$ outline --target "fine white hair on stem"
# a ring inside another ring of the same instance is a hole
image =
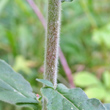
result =
[[[57,0],[48,0],[48,19],[46,32],[45,43],[45,55],[44,70],[44,79],[50,80],[54,85],[55,87],[57,84],[57,73],[58,61],[59,51],[59,47],[60,31],[60,25],[61,9],[61,1]]]
[[[48,16],[47,27],[46,31],[45,44],[45,54],[44,69],[44,79],[51,81],[56,88],[57,84],[57,80],[58,64],[59,51],[59,47],[60,33],[60,24],[61,20],[60,22],[61,12],[61,1],[59,0],[48,0]],[[43,99],[43,109],[41,110],[47,110],[46,105],[46,99]]]

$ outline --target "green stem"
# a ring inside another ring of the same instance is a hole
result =
[[[44,67],[45,65],[44,70],[44,79],[51,81],[54,85],[56,88],[57,82],[57,73],[58,59],[59,43],[60,27],[60,18],[61,14],[60,16],[61,8],[61,1],[59,0],[48,0],[48,15],[47,30],[46,34],[45,49],[45,60]],[[43,110],[46,110],[46,100],[44,100],[43,106]]]

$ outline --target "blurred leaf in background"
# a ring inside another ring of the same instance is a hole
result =
[[[93,40],[98,44],[105,47],[106,48],[110,49],[110,41],[109,43],[110,39],[110,23],[100,29],[94,31],[93,36]]]
[[[81,73],[77,73],[74,77],[75,80],[74,81],[77,86],[84,87],[88,87],[92,85],[99,85],[100,83],[100,82],[95,75],[92,74],[88,72],[79,72]]]
[[[74,83],[75,81],[76,86],[83,87],[85,91],[85,92],[89,98],[96,98],[100,100],[105,103],[109,103],[110,101],[110,94],[109,96],[110,92],[110,72],[107,71],[103,73],[102,80],[100,81],[94,74],[86,72],[82,72],[78,73],[74,76],[75,80]]]

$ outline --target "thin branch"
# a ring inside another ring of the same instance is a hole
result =
[[[27,0],[27,1],[30,5],[31,7],[34,11],[38,17],[42,24],[45,29],[46,29],[46,22],[42,14],[37,6],[34,2],[33,0]]]
[[[62,49],[59,49],[60,55],[60,60],[63,68],[65,72],[69,82],[71,88],[74,88],[75,86],[73,80],[71,69],[69,67],[65,57],[62,51],[60,50]],[[46,30],[46,21],[42,14],[37,6],[34,2],[33,0],[27,0],[27,1],[30,5],[31,7],[34,11],[38,17],[42,24],[45,30]]]
[[[73,82],[73,78],[71,70],[69,67],[65,57],[62,51],[61,52],[61,48],[59,52],[60,52],[60,60],[64,70],[66,74],[71,88],[74,88],[75,86]]]

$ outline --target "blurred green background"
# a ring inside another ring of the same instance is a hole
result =
[[[60,45],[63,52],[65,56],[73,75],[74,81],[76,87],[80,87],[87,93],[88,97],[92,98],[96,98],[100,99],[103,103],[110,103],[110,0],[75,0],[71,3],[62,3],[62,19]],[[35,93],[40,93],[41,84],[35,81],[36,78],[43,78],[43,70],[44,54],[45,30],[37,16],[26,0],[0,0],[0,59],[4,60],[12,66],[14,70],[22,74],[31,84]],[[37,6],[40,10],[46,19],[47,7],[47,0],[34,0]],[[58,82],[65,83],[69,88],[69,83],[67,79],[66,75],[60,62],[59,63],[59,73]],[[0,110],[28,110],[28,108],[22,108],[13,106],[9,104],[3,103],[5,102],[0,102]]]

